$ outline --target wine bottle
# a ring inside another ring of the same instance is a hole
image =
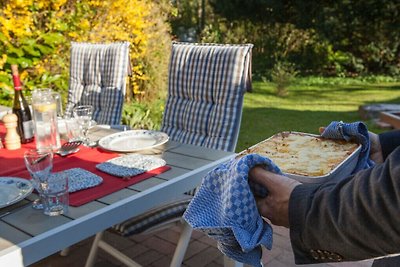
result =
[[[21,139],[21,143],[28,143],[34,141],[33,122],[31,112],[28,104],[23,94],[22,87],[18,71],[18,65],[11,65],[12,74],[15,92],[13,105],[12,112],[17,115],[18,119],[17,131]]]

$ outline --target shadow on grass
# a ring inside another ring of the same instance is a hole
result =
[[[349,93],[366,92],[371,91],[372,94],[376,94],[376,90],[395,91],[400,90],[400,84],[396,83],[397,84],[390,84],[386,85],[382,84],[377,85],[373,84],[337,85],[331,85],[327,84],[315,85],[310,86],[308,85],[295,84],[288,88],[289,95],[292,97],[310,96],[315,97],[315,95],[325,98],[324,94],[333,94],[338,93],[338,95],[343,95],[343,93]],[[258,94],[276,96],[274,85],[270,83],[267,87],[265,84],[257,84],[256,82],[252,92],[254,94]],[[269,89],[266,88],[273,88]]]

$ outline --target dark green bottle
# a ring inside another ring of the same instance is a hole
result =
[[[21,139],[21,143],[28,143],[34,141],[33,122],[31,112],[28,104],[23,94],[22,87],[18,71],[18,65],[11,65],[14,86],[15,92],[13,105],[12,112],[17,115],[18,119],[17,131]]]

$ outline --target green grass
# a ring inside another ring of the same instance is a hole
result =
[[[300,78],[290,87],[288,97],[276,97],[274,84],[257,81],[253,81],[253,91],[245,95],[241,127],[236,151],[240,151],[279,132],[289,130],[313,133],[318,133],[318,127],[328,125],[331,121],[336,120],[347,122],[362,121],[358,111],[360,105],[379,103],[400,103],[400,82],[396,81],[347,79]],[[378,128],[370,121],[364,121],[371,131],[378,132],[384,131]]]

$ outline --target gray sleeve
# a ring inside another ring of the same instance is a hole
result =
[[[338,182],[329,182],[321,185],[303,184],[295,188],[290,197],[289,214],[291,242],[297,264],[304,264],[320,262],[355,261],[400,252],[400,147],[391,153],[384,163],[369,169],[361,171],[351,177],[346,178]]]
[[[390,131],[379,134],[379,138],[382,150],[383,158],[386,159],[391,152],[399,146],[400,146],[400,130],[392,130],[394,131]]]

